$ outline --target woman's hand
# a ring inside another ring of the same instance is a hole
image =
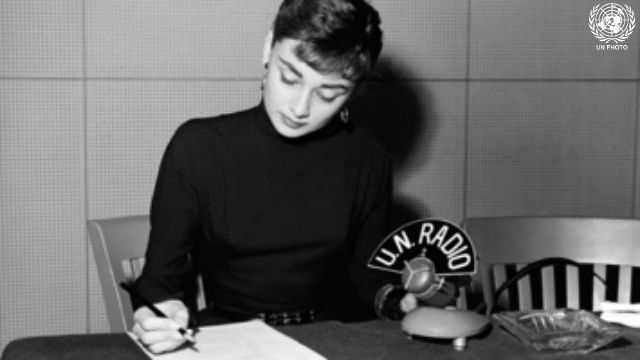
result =
[[[416,297],[413,293],[406,293],[400,302],[400,307],[401,311],[405,313],[405,314],[417,308],[418,304],[418,301]]]
[[[140,307],[134,314],[134,323],[132,331],[143,344],[153,353],[160,353],[173,350],[185,342],[184,336],[179,333],[178,328],[187,328],[189,317],[189,311],[182,301],[178,300],[167,300],[153,304],[169,318],[158,317],[146,306]]]
[[[420,303],[431,306],[438,307],[444,307],[453,304],[457,295],[457,290],[454,284],[445,281],[443,285],[434,295],[427,299],[418,299],[414,293],[406,293],[400,302],[400,310],[406,313],[417,308]]]

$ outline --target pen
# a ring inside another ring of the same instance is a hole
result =
[[[124,282],[121,282],[120,285],[123,289],[127,291],[131,296],[135,298],[150,309],[156,316],[163,318],[168,318],[168,316],[148,300],[144,297],[136,292],[133,287],[128,284]],[[181,327],[177,330],[185,339],[191,343],[195,343],[195,340],[189,331]]]

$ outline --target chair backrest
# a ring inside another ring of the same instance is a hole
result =
[[[89,220],[87,224],[89,237],[93,250],[106,307],[109,324],[112,332],[123,332],[131,328],[133,321],[133,309],[128,294],[119,287],[120,282],[134,279],[141,269],[135,269],[142,263],[136,260],[144,259],[150,228],[149,219],[147,215],[95,220]]]
[[[554,217],[486,217],[465,219],[464,228],[475,246],[478,255],[479,275],[483,299],[489,305],[495,303],[499,306],[494,310],[509,309],[526,309],[577,308],[589,310],[598,310],[602,301],[606,300],[627,303],[640,300],[637,293],[632,293],[632,283],[640,281],[640,225],[639,219]],[[582,264],[578,267],[561,265],[547,266],[523,278],[498,298],[494,300],[494,290],[519,269],[538,260],[552,257],[566,258]],[[595,275],[606,279],[606,287]]]

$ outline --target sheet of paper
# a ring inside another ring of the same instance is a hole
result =
[[[323,360],[327,359],[297,341],[281,333],[259,320],[254,320],[245,322],[213,326],[201,327],[195,337],[197,351],[190,348],[182,348],[176,351],[157,355],[151,353],[138,342],[133,334],[128,334],[140,346],[151,359],[170,360],[178,360],[219,359],[234,360],[238,359],[247,360],[286,360],[290,359],[301,360]]]
[[[602,312],[600,318],[605,321],[625,325],[629,327],[640,328],[640,313],[611,312]]]

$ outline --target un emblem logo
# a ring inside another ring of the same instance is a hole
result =
[[[634,13],[630,6],[626,5],[621,5],[614,3],[608,3],[603,5],[598,4],[593,7],[589,16],[589,27],[593,35],[599,40],[608,43],[612,41],[615,43],[624,42],[631,34],[635,26],[635,18]]]

